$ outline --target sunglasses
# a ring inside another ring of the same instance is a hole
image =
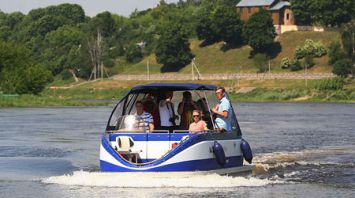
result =
[[[199,117],[199,115],[193,115],[193,117]]]

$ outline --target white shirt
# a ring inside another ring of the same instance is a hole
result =
[[[173,123],[168,120],[174,116],[172,115],[174,115],[172,111],[174,111],[174,107],[172,103],[168,103],[164,100],[161,100],[159,103],[159,110],[161,126],[173,126]]]

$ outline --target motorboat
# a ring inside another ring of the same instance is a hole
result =
[[[120,100],[114,108],[108,121],[105,133],[102,135],[100,149],[100,169],[104,172],[188,172],[195,171],[212,172],[220,174],[228,174],[251,171],[254,166],[252,163],[252,153],[249,145],[242,137],[242,133],[231,103],[231,130],[222,132],[216,127],[213,114],[211,110],[218,102],[215,95],[216,85],[184,83],[153,83],[135,86]],[[172,130],[167,130],[160,127],[158,106],[160,100],[165,99],[163,94],[169,92],[174,93],[171,101],[175,107],[182,101],[184,92],[190,92],[194,103],[198,105],[202,114],[202,118],[207,124],[207,130],[193,133],[188,129],[180,126],[181,118],[176,120]],[[145,111],[150,113],[154,119],[154,130],[148,130],[138,127],[143,121],[141,117],[137,115],[136,105],[137,101],[141,101],[144,105]],[[225,91],[225,98],[229,94]]]

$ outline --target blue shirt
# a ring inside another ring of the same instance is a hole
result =
[[[150,129],[149,126],[149,124],[153,123],[153,116],[151,114],[144,111],[141,115],[136,114],[143,120],[140,120],[144,122],[139,122],[138,124],[138,128],[143,129],[148,133]]]
[[[226,97],[223,97],[220,101],[218,111],[219,112],[227,111],[228,113],[228,114],[227,118],[226,118],[222,116],[217,114],[217,116],[215,120],[215,122],[217,126],[217,128],[222,128],[226,130],[226,131],[230,131],[232,130],[231,123],[231,116],[232,116],[230,103]]]

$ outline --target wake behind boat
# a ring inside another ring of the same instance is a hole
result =
[[[242,139],[242,134],[232,106],[229,100],[230,109],[228,117],[230,126],[227,130],[222,130],[215,121],[212,111],[214,105],[219,103],[214,95],[217,86],[201,84],[148,84],[137,86],[131,89],[129,93],[122,99],[118,103],[111,114],[105,133],[102,137],[100,149],[100,163],[101,171],[110,172],[178,172],[203,171],[224,174],[251,171],[253,165],[243,165],[244,158],[251,164],[252,153],[248,143]],[[197,132],[188,127],[192,120],[191,112],[184,112],[184,107],[179,107],[185,103],[187,97],[192,105],[200,112],[202,120],[206,123],[205,129]],[[169,100],[172,104],[166,105],[160,101],[165,101],[167,92],[172,94]],[[139,110],[137,104],[142,104],[145,113],[143,117],[138,114]],[[176,117],[174,107],[179,103],[178,111],[180,115]],[[165,120],[171,121],[171,126],[163,126]],[[164,114],[161,107],[169,109],[168,114]],[[153,120],[146,124],[147,117]],[[228,99],[226,91],[224,96]]]

